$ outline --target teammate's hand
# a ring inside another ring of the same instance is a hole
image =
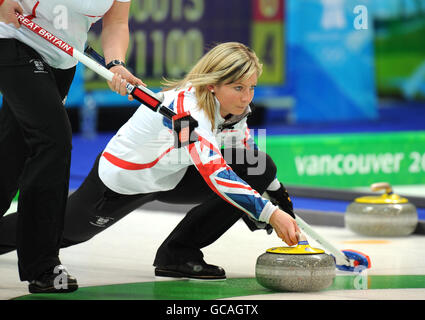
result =
[[[0,7],[0,21],[5,23],[8,24],[13,24],[16,28],[20,28],[20,23],[19,23],[17,18],[15,12],[22,14],[23,10],[19,3],[16,2],[11,0],[4,0],[3,4]]]
[[[298,243],[298,236],[297,234],[301,232],[295,220],[288,214],[280,209],[276,209],[271,216],[269,222],[273,227],[275,231],[279,238],[281,238],[284,242],[290,246],[294,245]]]
[[[128,94],[126,88],[127,83],[137,86],[146,86],[141,79],[134,76],[131,72],[127,70],[124,66],[118,65],[119,66],[114,66],[109,70],[115,74],[111,82],[108,80],[108,84],[111,90],[119,94],[124,96]],[[132,95],[128,95],[128,100],[133,101],[134,99]]]

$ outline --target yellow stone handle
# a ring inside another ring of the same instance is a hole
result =
[[[301,242],[306,242],[306,241],[308,242],[307,238],[303,233],[299,233],[297,232],[298,243],[297,246],[299,246]]]
[[[381,183],[375,183],[371,185],[371,190],[373,191],[377,191],[385,189],[386,194],[392,194],[393,191],[391,185],[389,183],[383,182],[379,182]]]

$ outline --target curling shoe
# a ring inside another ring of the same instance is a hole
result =
[[[30,293],[67,293],[75,291],[78,289],[78,285],[77,281],[74,277],[70,275],[64,266],[60,265],[44,273],[38,278],[30,282],[28,287]]]
[[[226,277],[224,269],[218,266],[208,264],[203,261],[199,262],[187,262],[179,265],[175,265],[159,266],[155,268],[155,276],[165,277],[184,278],[196,279],[207,280],[222,280],[226,279]]]

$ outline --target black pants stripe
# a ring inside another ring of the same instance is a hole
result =
[[[58,256],[62,236],[64,215],[69,186],[69,178],[72,138],[71,126],[64,106],[62,102],[68,91],[76,69],[60,70],[49,67],[33,49],[15,39],[0,39],[0,90],[4,96],[0,116],[0,217],[6,212],[18,188],[20,192],[16,227],[16,243],[20,276],[21,280],[32,280],[48,269],[60,264]],[[5,222],[0,218],[0,224]]]

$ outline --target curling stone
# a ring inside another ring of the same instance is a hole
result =
[[[271,248],[257,258],[256,269],[256,279],[259,284],[269,289],[277,291],[288,291],[297,292],[318,291],[327,288],[332,284],[335,277],[335,269],[336,267],[334,258],[320,249],[312,248],[304,236],[301,236],[297,247],[277,247]]]
[[[358,234],[370,236],[384,236],[391,237],[407,236],[414,232],[418,223],[418,217],[416,207],[412,204],[407,199],[393,193],[392,188],[388,183],[376,183],[371,185],[371,191],[385,190],[384,194],[380,196],[368,196],[358,198],[347,207],[345,215],[345,224],[347,228]]]

